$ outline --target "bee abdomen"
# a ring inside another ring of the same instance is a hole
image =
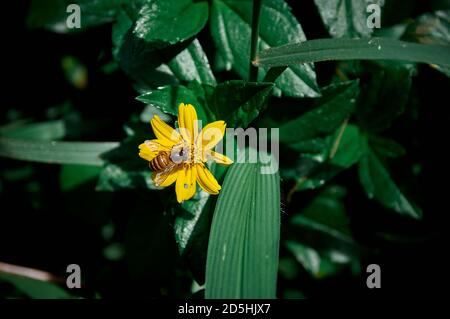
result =
[[[164,155],[166,154],[162,154],[157,156],[150,162],[150,166],[153,171],[159,171],[163,169],[167,166],[169,165],[169,160],[167,156]]]

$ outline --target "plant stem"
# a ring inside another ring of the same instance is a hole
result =
[[[252,62],[256,57],[258,53],[259,28],[260,20],[260,15],[262,0],[253,0],[253,7],[251,35],[251,50],[250,54],[249,73],[249,81],[257,82],[258,72],[258,67],[254,66]]]

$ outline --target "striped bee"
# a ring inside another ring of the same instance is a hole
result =
[[[161,152],[154,158],[149,162],[149,166],[153,173],[153,180],[156,186],[159,186],[168,178],[172,171],[178,169],[182,163],[186,162],[188,158],[188,152],[181,146],[174,146],[170,152]]]

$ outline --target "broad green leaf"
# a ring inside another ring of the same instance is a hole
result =
[[[0,137],[0,156],[21,160],[31,161],[44,163],[61,164],[78,164],[98,166],[102,165],[103,161],[100,157],[101,154],[118,146],[118,142],[67,142],[45,141],[39,141]]]
[[[216,81],[210,67],[209,62],[198,40],[194,39],[186,48],[180,48],[178,53],[173,57],[173,53],[167,54],[163,51],[158,50],[151,44],[141,44],[137,46],[135,50],[125,54],[119,55],[120,49],[123,44],[128,41],[127,45],[136,43],[128,32],[133,25],[133,21],[125,11],[125,10],[118,11],[117,21],[113,26],[112,32],[113,48],[113,55],[117,60],[123,59],[122,64],[125,68],[133,77],[145,82],[150,86],[158,86],[183,82],[187,82],[195,80],[202,84],[216,85]],[[156,60],[161,64],[152,64],[153,69],[147,67],[149,59]],[[164,56],[170,57],[165,59]]]
[[[125,10],[118,10],[116,17],[116,22],[113,24],[112,29],[111,37],[113,46],[112,51],[113,57],[117,60],[119,60],[119,55],[120,49],[125,39],[125,35],[131,28],[133,24],[133,20],[129,16]]]
[[[239,1],[231,0],[214,0],[211,13],[211,32],[223,64],[228,69],[232,67],[235,72],[239,74],[242,79],[248,80],[249,68],[252,4],[250,0]],[[292,14],[289,6],[282,0],[265,0],[262,6],[260,20],[260,48],[262,49],[294,42],[304,42],[306,38],[300,25]],[[305,64],[300,66],[293,66],[287,69],[276,81],[277,86],[286,96],[301,97],[316,97],[321,94],[317,85],[315,72],[312,64]],[[260,80],[264,77],[264,70],[260,70]]]
[[[194,39],[190,45],[184,50],[180,52],[177,56],[167,63],[168,66],[177,79],[185,82],[196,81],[201,84],[215,85],[216,81],[205,53],[198,40]]]
[[[415,22],[408,27],[405,37],[408,39],[412,39],[420,43],[448,46],[450,45],[450,10],[445,11],[438,11],[420,16]],[[432,64],[432,66],[448,76],[450,76],[450,66]]]
[[[275,298],[277,276],[280,227],[280,182],[278,174],[261,174],[261,165],[257,163],[243,163],[239,161],[231,166],[225,178],[221,192],[218,199],[212,223],[209,241],[206,271],[206,285],[205,298],[211,299],[222,298]]]
[[[52,283],[44,281],[13,275],[4,273],[0,273],[0,280],[7,282],[11,284],[26,295],[31,298],[36,299],[62,299],[73,298],[73,296],[63,289]]]
[[[389,173],[377,156],[368,145],[367,145],[359,163],[359,178],[369,198],[375,199],[385,206],[399,213],[419,220],[422,216],[421,210],[407,199],[392,179]]]
[[[137,20],[133,29],[133,33],[140,38],[159,47],[180,42],[188,39],[196,35],[204,26],[208,18],[208,5],[207,1],[180,0],[147,0],[140,9],[137,16]]]
[[[138,85],[144,89],[150,89],[164,85],[176,84],[178,81],[165,63],[173,59],[179,53],[187,47],[187,43],[181,44],[159,49],[152,44],[140,39],[133,35],[131,29],[127,31],[119,25],[115,25],[117,41],[121,44],[119,48],[113,50],[115,53],[121,67]],[[125,32],[120,40],[119,41],[121,32]]]
[[[280,127],[280,141],[287,143],[295,143],[319,137],[333,132],[350,116],[354,109],[359,92],[359,87],[357,81],[335,84],[327,88],[323,92],[323,97],[317,101],[317,107],[303,115],[285,124]]]
[[[214,113],[217,120],[224,120],[228,127],[247,127],[259,114],[266,107],[273,88],[273,83],[257,83],[234,80],[219,84],[214,90],[212,96],[208,100],[209,109]]]
[[[406,103],[408,102],[412,79],[412,73],[410,69],[400,68],[385,68],[378,68],[371,73],[371,78],[368,84],[363,85],[362,93],[358,105],[358,117],[362,126],[367,130],[378,132],[382,131],[390,127],[393,121],[404,112]]]
[[[373,38],[371,39],[324,39],[312,40],[301,43],[297,43],[271,48],[260,53],[255,60],[254,64],[261,67],[271,67],[286,66],[311,62],[316,62],[334,60],[391,60],[415,62],[434,64],[440,64],[444,66],[450,66],[449,46],[419,44],[392,39],[384,38]]]
[[[0,127],[0,135],[11,138],[36,140],[45,141],[62,139],[66,134],[66,127],[64,121],[60,120],[56,120],[54,121],[43,122],[37,123],[28,124],[18,123],[13,123],[6,126]]]
[[[362,155],[364,146],[362,140],[360,131],[358,127],[354,125],[349,125],[344,128],[343,134],[335,137],[333,146],[328,155],[331,157],[330,163],[337,166],[341,167],[345,169],[350,167],[357,163]]]
[[[197,98],[196,94],[190,89],[181,85],[175,86],[165,86],[165,87],[147,92],[137,97],[137,100],[154,106],[166,113],[174,116],[178,116],[178,108],[180,103],[191,104],[196,108],[198,118],[206,122],[210,119],[209,112],[206,108],[206,105],[200,103]]]
[[[228,127],[245,127],[258,116],[261,111],[266,107],[274,85],[270,83],[256,83],[237,80],[232,81],[224,82],[215,87],[207,86],[201,86],[195,82],[190,83],[189,87],[179,86],[168,86],[142,94],[137,99],[142,102],[154,105],[166,113],[176,116],[178,115],[178,105],[181,103],[190,103],[196,107],[198,117],[206,123],[216,120],[224,120]]]
[[[350,38],[361,37],[367,37],[371,35],[374,29],[369,27],[367,22],[368,18],[371,13],[367,13],[368,4],[373,4],[377,5],[381,8],[384,4],[384,0],[374,0],[369,2],[361,0],[314,0],[321,16],[322,20],[331,36],[337,38],[346,37]]]

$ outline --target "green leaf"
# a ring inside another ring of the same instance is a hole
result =
[[[190,45],[186,49],[182,51],[173,59],[167,63],[168,66],[177,79],[185,82],[196,81],[201,84],[216,85],[216,80],[211,70],[210,65],[205,53],[198,40],[194,39]]]
[[[317,101],[317,107],[303,115],[285,124],[280,127],[280,141],[287,143],[297,143],[306,140],[329,134],[336,130],[350,115],[353,111],[359,92],[358,81],[353,81],[340,84],[334,84],[323,90],[323,97]]]
[[[176,48],[179,52],[166,52],[167,50],[158,50],[154,45],[146,43],[139,43],[132,35],[127,33],[131,28],[134,22],[124,10],[118,11],[117,21],[113,26],[112,32],[113,50],[113,54],[116,60],[120,60],[124,68],[137,80],[147,84],[147,86],[154,87],[182,82],[196,81],[202,84],[216,85],[216,81],[209,64],[209,62],[198,40],[194,39],[185,49],[184,47]],[[135,49],[130,51],[124,48],[121,56],[119,53],[124,43],[134,45]],[[148,66],[148,61],[157,61],[157,63],[151,63],[150,68]]]
[[[160,47],[170,44],[174,44],[188,39],[196,35],[206,24],[208,17],[208,3],[205,1],[181,0],[147,0],[139,10],[136,23],[133,29],[133,33],[139,38],[143,39],[148,42]]]
[[[266,107],[273,88],[273,83],[260,83],[248,82],[236,80],[220,83],[215,89],[212,95],[208,100],[209,109],[214,113],[217,120],[224,120],[228,127],[247,127],[259,114]]]
[[[252,1],[214,0],[211,13],[211,32],[220,56],[222,64],[228,69],[232,68],[243,79],[247,80],[249,75],[250,41],[251,31]],[[262,6],[260,18],[260,48],[262,49],[294,42],[304,42],[306,38],[300,25],[292,14],[289,6],[282,0],[265,0]],[[277,86],[286,96],[301,97],[316,97],[321,94],[316,82],[316,76],[312,64],[305,64],[300,66],[293,66],[287,69],[276,81]],[[264,78],[265,70],[260,70],[260,78]]]
[[[10,138],[4,137],[0,137],[0,156],[21,160],[31,161],[44,163],[61,164],[78,164],[98,166],[102,165],[103,161],[100,157],[101,154],[118,146],[118,142],[66,142],[44,141],[38,141]]]
[[[74,298],[70,294],[63,289],[52,283],[38,280],[4,273],[0,273],[0,280],[7,282],[11,284],[29,297],[35,299],[51,299]]]
[[[358,127],[354,125],[347,125],[345,124],[332,135],[328,136],[324,145],[320,152],[312,154],[303,154],[300,159],[295,170],[291,171],[284,171],[283,177],[288,178],[295,178],[297,182],[293,191],[299,191],[320,188],[328,181],[344,170],[349,168],[358,162],[363,152],[364,147],[361,135]]]
[[[394,60],[425,63],[432,64],[441,64],[445,66],[450,66],[450,58],[448,46],[418,44],[414,43],[385,38],[373,38],[371,39],[324,39],[312,40],[301,43],[290,44],[269,49],[261,52],[254,62],[255,65],[262,67],[270,67],[287,66],[295,64],[333,60]]]
[[[383,67],[371,72],[371,78],[368,84],[364,85],[358,107],[358,117],[362,126],[367,130],[378,132],[385,130],[390,127],[395,119],[404,112],[406,105],[408,101],[412,82],[412,73],[410,69],[400,68],[389,68]]]
[[[343,132],[341,136],[336,137],[335,143],[332,147],[331,152],[334,154],[328,154],[331,158],[331,164],[341,167],[345,169],[350,167],[357,163],[362,155],[363,149],[363,144],[359,128],[354,125],[349,125],[345,127]]]
[[[119,55],[120,49],[122,45],[125,40],[125,35],[131,28],[133,24],[133,20],[129,16],[126,11],[122,9],[123,10],[118,10],[116,18],[116,22],[113,24],[112,29],[111,37],[113,46],[112,51],[113,57],[117,60],[119,60]]]
[[[407,28],[405,37],[424,44],[431,44],[449,46],[450,44],[450,9],[445,11],[439,11],[422,15],[412,24]],[[439,65],[433,64],[432,66],[446,75],[450,77],[450,66],[446,65]]]
[[[374,0],[369,2],[358,0],[314,0],[321,16],[322,20],[331,36],[337,38],[346,37],[350,38],[361,37],[367,37],[371,35],[374,28],[370,28],[367,23],[368,18],[371,13],[367,13],[367,8],[369,4],[376,4],[381,8],[384,4],[384,0]]]
[[[147,92],[137,97],[137,100],[154,106],[166,113],[174,116],[178,116],[178,108],[180,103],[191,104],[196,108],[198,118],[206,122],[210,119],[209,112],[204,104],[200,103],[195,93],[190,89],[181,85],[175,86],[166,86],[159,89]]]
[[[277,276],[280,227],[280,183],[278,174],[261,174],[261,165],[257,163],[243,163],[239,161],[231,166],[225,178],[221,192],[218,199],[212,223],[208,249],[206,272],[206,286],[205,297],[210,299],[221,298],[275,298]]]
[[[65,124],[63,120],[57,120],[53,121],[43,122],[30,124],[18,123],[13,123],[6,126],[0,127],[0,135],[11,138],[24,139],[28,139],[44,141],[55,140],[62,139],[66,134],[66,128]]]
[[[420,209],[409,201],[394,182],[388,172],[372,149],[367,145],[359,163],[359,178],[369,198],[375,199],[386,207],[395,211],[398,213],[417,219],[422,218],[422,213]]]

